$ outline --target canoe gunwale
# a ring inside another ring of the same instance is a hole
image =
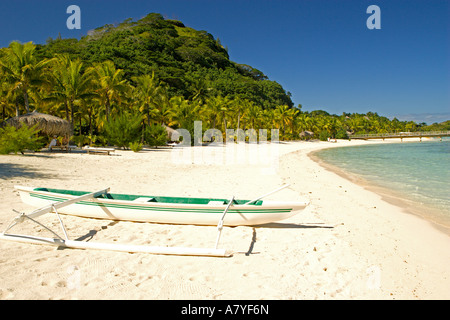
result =
[[[211,206],[216,205],[225,207],[229,201],[228,199],[220,198],[209,198],[170,196],[164,197],[158,196],[138,195],[134,195],[111,193],[107,193],[108,197],[104,197],[104,194],[92,199],[108,202],[108,200],[115,202],[127,202],[135,204],[136,203],[166,205],[176,205],[187,206],[191,205],[196,206]],[[85,191],[79,191],[59,189],[37,188],[29,188],[34,193],[38,193],[52,194],[64,197],[74,197],[89,193]],[[234,199],[233,206],[245,205],[249,200],[240,200]],[[258,207],[263,205],[263,201],[261,199],[255,203],[247,204],[251,206]],[[149,201],[136,201],[139,199],[143,199],[145,198],[149,199]],[[128,197],[134,200],[126,199],[121,199],[121,197]],[[222,204],[217,204],[218,202],[222,202]],[[171,201],[163,201],[167,199]],[[214,201],[214,204],[210,203]]]

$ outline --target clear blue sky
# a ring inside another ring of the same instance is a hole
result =
[[[214,0],[56,0],[16,0],[0,2],[0,47],[4,47],[14,40],[44,44],[49,37],[80,38],[90,30],[108,23],[117,23],[129,18],[138,19],[151,12],[160,13],[167,18],[180,20],[189,27],[208,31],[228,48],[231,60],[250,65],[264,72],[270,79],[278,82],[291,93],[295,105],[302,104],[304,110],[322,109],[332,113],[352,112],[365,113],[370,111],[391,117],[396,116],[400,119],[431,123],[450,119],[450,0],[444,0]],[[81,30],[69,30],[66,26],[67,15],[66,10],[71,3],[81,7]],[[370,30],[365,26],[370,14],[366,13],[367,6],[377,4],[381,10],[381,30]]]

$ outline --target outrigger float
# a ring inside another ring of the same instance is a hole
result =
[[[30,243],[54,245],[60,247],[83,249],[95,249],[128,252],[137,252],[157,254],[227,257],[233,254],[229,251],[218,248],[220,238],[223,226],[248,226],[265,224],[286,219],[296,214],[307,206],[307,202],[294,202],[266,201],[261,199],[285,188],[290,185],[285,185],[253,200],[238,200],[233,197],[229,199],[178,197],[166,197],[133,195],[109,193],[110,188],[94,192],[16,186],[24,203],[38,208],[29,214],[21,213],[10,223],[4,232],[0,235],[0,239]],[[174,224],[211,225],[217,226],[218,232],[214,248],[161,247],[137,245],[118,244],[87,242],[69,239],[60,214],[91,218],[128,221]],[[7,233],[11,228],[26,220],[36,223],[50,231],[57,238],[48,238],[33,236]],[[55,213],[59,220],[64,237],[62,237],[36,220],[40,216],[49,213]]]

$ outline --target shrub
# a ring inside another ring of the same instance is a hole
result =
[[[126,149],[130,144],[130,143],[138,141],[140,137],[141,127],[141,115],[131,115],[127,113],[123,113],[114,118],[110,122],[105,125],[105,134],[110,143],[122,148]]]
[[[152,125],[147,127],[146,128],[144,134],[144,140],[148,145],[153,146],[161,146],[166,144],[168,140],[168,135],[166,130],[163,126],[159,125]]]
[[[18,129],[12,126],[7,126],[3,128],[0,128],[0,154],[8,154],[13,152],[16,154],[19,152],[23,154],[23,151],[27,150],[31,150],[36,151],[43,147],[43,144],[37,134],[39,130],[35,130],[36,126],[30,127],[23,125]]]
[[[321,141],[327,141],[330,136],[331,135],[327,132],[329,131],[324,131],[326,130],[322,131],[321,131],[319,135],[320,142]]]
[[[142,143],[138,142],[131,142],[129,146],[132,151],[137,152],[141,151],[143,147]]]
[[[81,148],[82,147],[89,144],[89,136],[81,135],[77,136],[73,136],[72,138],[72,141],[79,147]]]
[[[338,139],[349,139],[348,135],[346,130],[342,128],[343,129],[338,130],[338,132],[336,134],[335,138]]]
[[[89,144],[91,146],[104,146],[108,144],[107,139],[105,136],[99,135],[101,136],[94,135],[90,135],[88,136],[90,141]]]

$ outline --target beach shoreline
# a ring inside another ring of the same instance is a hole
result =
[[[215,164],[207,153],[207,161],[197,161],[195,150],[203,152],[214,151],[213,157],[226,159],[230,147],[193,147],[191,161],[174,161],[174,151],[170,149],[146,150],[138,153],[117,150],[115,156],[91,155],[80,153],[50,153],[1,156],[0,161],[0,229],[4,230],[15,214],[12,209],[28,212],[32,209],[21,202],[14,185],[61,188],[90,191],[111,187],[111,192],[159,195],[254,198],[289,182],[290,187],[266,198],[286,201],[309,200],[310,204],[304,211],[291,218],[265,226],[223,228],[220,247],[234,251],[232,258],[211,258],[119,253],[103,251],[73,250],[0,241],[1,258],[0,263],[0,299],[208,299],[276,299],[287,300],[310,299],[450,299],[450,237],[421,218],[405,213],[402,208],[387,202],[379,195],[323,167],[309,157],[309,153],[318,149],[368,143],[361,141],[339,141],[335,144],[326,142],[294,142],[280,143],[276,150],[276,156],[269,161],[255,161],[255,156],[267,155],[263,146],[248,146],[246,161]],[[214,246],[218,227],[120,222],[63,216],[69,237],[90,241],[172,246],[203,247]],[[42,232],[38,227],[23,225],[22,229],[31,233]],[[43,221],[57,227],[59,223],[44,215]]]
[[[432,224],[434,227],[450,236],[450,218],[437,208],[432,207],[428,205],[422,204],[407,198],[405,195],[395,190],[380,186],[355,173],[342,169],[320,158],[320,157],[316,154],[322,150],[315,150],[308,154],[311,159],[328,170],[352,182],[361,186],[370,191],[380,195],[383,200],[396,206],[401,208],[406,212],[419,217]]]

